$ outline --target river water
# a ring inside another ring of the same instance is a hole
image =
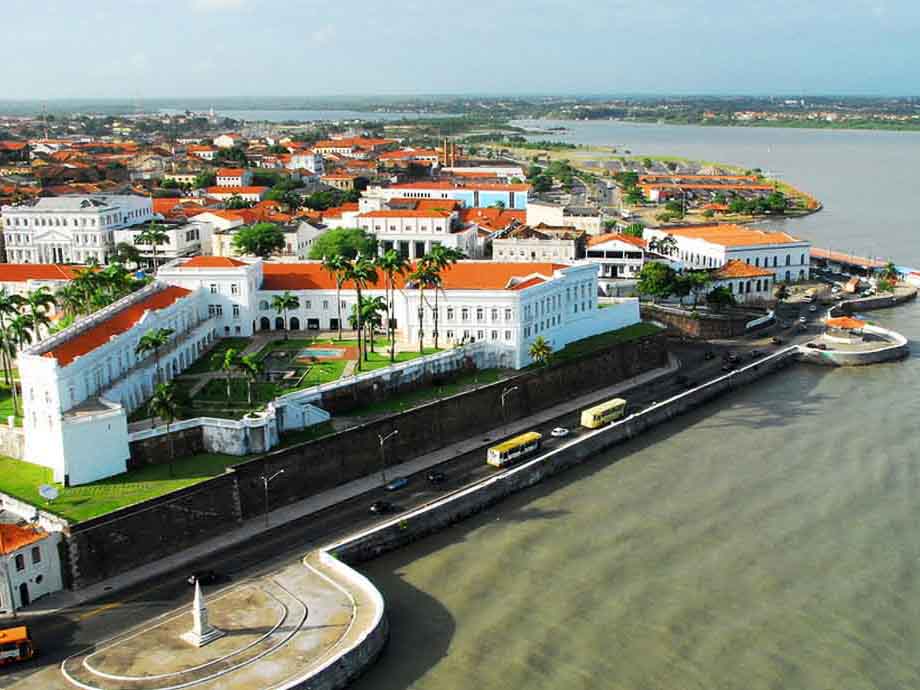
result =
[[[365,565],[364,570],[386,597],[392,629],[388,651],[356,686],[362,690],[546,689],[602,688],[629,690],[920,689],[920,448],[914,431],[920,414],[920,355],[904,362],[861,369],[835,370],[800,365],[731,395],[511,499],[456,527]],[[820,245],[894,258],[901,264],[920,265],[913,213],[920,134],[906,133],[674,127],[595,123],[568,123],[573,141],[623,146],[638,154],[669,154],[770,169],[824,201],[827,209],[809,218],[788,222],[787,229]],[[870,319],[920,341],[920,304],[871,314]]]

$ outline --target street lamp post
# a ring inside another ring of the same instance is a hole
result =
[[[518,391],[519,387],[516,385],[508,386],[501,392],[501,403],[503,423],[503,437],[507,430],[506,405],[506,397],[512,393]]]
[[[261,478],[263,482],[264,489],[265,509],[265,528],[269,528],[269,486],[270,482],[280,475],[284,473],[284,468],[276,472],[269,477],[262,475]]]
[[[385,445],[386,441],[399,433],[399,429],[395,429],[385,436],[378,434],[380,452],[381,468],[381,480],[384,485],[386,482],[386,468]]]

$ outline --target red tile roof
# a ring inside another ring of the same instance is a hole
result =
[[[407,209],[381,210],[364,213],[359,217],[366,218],[448,218],[451,214],[451,210],[437,209]]]
[[[77,358],[86,354],[106,343],[114,336],[124,333],[137,324],[146,312],[166,308],[192,292],[180,287],[172,286],[153,294],[140,301],[125,308],[85,331],[76,334],[70,338],[43,355],[56,359],[61,367],[67,366]]]
[[[644,239],[631,235],[620,233],[606,233],[600,235],[589,237],[587,241],[587,246],[593,246],[610,241],[620,241],[642,249],[647,249],[647,243]]]
[[[29,280],[57,280],[68,281],[73,279],[78,271],[86,267],[83,266],[48,264],[10,264],[2,263],[0,267],[0,283],[15,282],[25,282]]]
[[[740,260],[730,260],[712,274],[717,279],[752,278],[770,277],[774,275],[773,272],[747,263]]]
[[[803,241],[784,232],[770,232],[733,224],[718,224],[712,225],[673,227],[667,228],[667,232],[676,236],[699,239],[724,246],[734,247],[797,243]]]
[[[523,224],[526,220],[526,212],[524,211],[493,208],[464,208],[460,210],[460,221],[463,223],[475,223],[491,230],[500,230],[506,228],[515,221]]]
[[[482,183],[466,182],[435,181],[431,182],[414,182],[390,185],[389,189],[419,189],[423,190],[432,189],[440,189],[444,190],[453,189],[463,189],[499,191],[529,191],[531,186],[525,183],[517,184]]]
[[[24,546],[35,543],[45,538],[48,535],[43,531],[37,529],[21,527],[14,524],[4,523],[0,523],[0,541],[2,541],[2,549],[0,549],[0,554],[6,555],[10,554]]]
[[[241,168],[219,168],[216,173],[216,177],[237,177],[241,176],[245,173],[245,169]]]
[[[246,263],[229,257],[207,256],[196,256],[182,264],[182,268],[234,268],[246,266]]]
[[[444,290],[491,290],[524,289],[520,285],[511,286],[512,279],[523,279],[536,274],[551,277],[555,270],[566,268],[562,265],[549,263],[505,263],[481,261],[461,261],[442,272]],[[304,263],[263,263],[263,279],[262,290],[335,290],[335,281],[319,262]],[[396,278],[397,287],[405,289],[406,279]],[[379,289],[383,289],[384,277],[381,273]],[[348,289],[354,288],[349,282],[342,286]]]
[[[207,187],[207,194],[262,194],[270,189],[265,186],[243,186],[239,187],[231,186],[223,187],[217,186]]]
[[[832,328],[850,330],[859,330],[865,327],[867,322],[847,316],[828,319],[826,323],[827,328]]]

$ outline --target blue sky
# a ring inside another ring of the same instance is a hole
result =
[[[5,56],[0,69],[0,98],[301,96],[457,93],[647,93],[920,94],[920,0],[903,0],[405,0],[43,0],[0,0],[3,11],[0,34]]]

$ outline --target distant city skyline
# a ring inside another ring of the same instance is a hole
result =
[[[300,97],[432,95],[449,94],[652,94],[912,95],[920,92],[920,76],[914,68],[920,54],[914,38],[920,28],[920,3],[903,0],[854,0],[850,2],[776,0],[769,8],[719,0],[617,0],[575,3],[558,0],[468,0],[464,4],[408,0],[398,6],[358,0],[348,3],[321,3],[316,0],[286,3],[255,0],[89,0],[83,2],[7,0],[0,35],[6,48],[3,88],[4,99]]]

